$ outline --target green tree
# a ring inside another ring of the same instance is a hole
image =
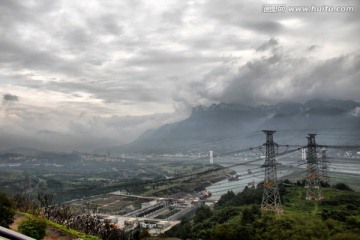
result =
[[[216,226],[213,230],[211,239],[218,240],[251,240],[255,239],[254,236],[255,235],[253,230],[251,226],[242,226],[238,221],[238,224],[230,223],[221,224],[217,225]]]
[[[235,207],[224,207],[224,208],[217,210],[214,212],[212,218],[211,216],[211,220],[217,223],[221,223],[220,224],[224,223],[231,218],[239,214],[240,211],[239,208]]]
[[[255,227],[257,236],[256,237],[257,239],[280,240],[285,240],[290,239],[294,240],[313,239],[323,239],[321,240],[329,239],[329,230],[325,224],[319,219],[314,218],[310,218],[302,216],[278,216],[268,213],[270,214],[264,214],[260,220],[255,223]]]
[[[349,216],[346,220],[346,222],[350,229],[360,229],[360,215],[355,215],[357,216]]]
[[[343,233],[338,233],[330,238],[332,240],[360,240],[360,236],[359,233],[351,232],[341,232]]]
[[[253,187],[250,188],[246,186],[242,192],[236,195],[236,198],[231,201],[232,206],[233,205],[237,205],[237,206],[241,205],[256,204],[260,204],[262,200],[262,196],[263,192],[262,189],[259,188],[257,189]]]
[[[242,223],[243,225],[250,224],[255,220],[256,216],[250,208],[245,208],[242,213]]]
[[[195,237],[198,239],[210,239],[211,233],[212,233],[212,229],[216,223],[211,220],[213,219],[208,219],[200,223],[195,224],[192,229],[194,237]]]
[[[0,226],[6,227],[10,227],[8,226],[13,223],[13,219],[15,214],[15,212],[12,208],[12,203],[6,195],[2,193],[0,193]]]
[[[201,206],[196,212],[194,219],[195,224],[196,223],[199,223],[211,217],[212,215],[212,213],[210,207],[206,206]]]
[[[180,229],[177,232],[177,237],[182,238],[180,239],[185,239],[192,238],[192,226],[190,222],[185,222],[187,223],[182,224]]]
[[[236,196],[234,192],[232,191],[228,191],[226,194],[222,195],[218,201],[215,205],[216,208],[222,207],[222,206],[226,205],[226,204],[234,199],[235,199]]]
[[[355,191],[352,189],[347,185],[343,183],[338,183],[333,187],[340,190],[351,191]]]
[[[213,231],[212,236],[214,240],[237,240],[237,237],[233,231],[233,229],[227,224],[219,224],[218,226],[217,224]]]
[[[46,228],[46,224],[45,221],[37,218],[29,218],[24,220],[20,223],[18,228],[21,233],[30,237],[40,240],[44,238],[46,234],[45,232]]]

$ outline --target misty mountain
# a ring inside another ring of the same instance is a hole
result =
[[[209,106],[198,106],[194,108],[191,115],[183,121],[164,125],[157,129],[144,132],[137,140],[129,144],[95,150],[99,153],[109,152],[113,154],[130,153],[183,153],[207,151],[211,150],[220,151],[233,151],[244,147],[259,146],[266,140],[261,130],[268,129],[279,131],[274,136],[288,145],[286,138],[298,139],[298,144],[306,144],[306,134],[311,133],[318,133],[324,144],[338,143],[340,139],[345,139],[344,144],[353,140],[354,134],[360,130],[360,118],[359,114],[360,104],[352,101],[332,100],[327,101],[319,100],[312,100],[305,103],[286,102],[273,105],[249,106],[238,104],[230,104],[222,103]]]

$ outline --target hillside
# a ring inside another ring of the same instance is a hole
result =
[[[324,133],[335,132],[348,135],[347,142],[352,142],[351,134],[360,128],[360,118],[358,111],[360,108],[360,104],[352,101],[331,100],[327,101],[317,100],[312,100],[302,104],[289,102],[266,106],[263,105],[254,107],[242,105],[219,103],[207,107],[199,106],[194,108],[189,118],[179,122],[162,126],[155,130],[151,130],[147,131],[135,141],[129,144],[125,145],[106,148],[96,150],[95,152],[102,153],[110,152],[111,154],[132,153],[173,153],[180,152],[185,153],[207,151],[211,150],[220,151],[232,151],[244,145],[251,146],[260,144],[264,141],[262,133],[257,136],[251,136],[259,131],[265,129],[270,129],[279,130],[283,137],[303,136],[303,139],[310,132]],[[229,139],[232,141],[220,141]],[[331,140],[325,144],[331,144]]]
[[[347,190],[341,190],[343,185],[337,185],[336,188],[322,188],[325,198],[320,201],[305,201],[306,189],[302,186],[287,182],[280,188],[284,210],[284,214],[277,215],[271,212],[261,212],[259,208],[261,201],[262,193],[262,189],[250,189],[246,188],[243,192],[236,195],[232,192],[223,195],[213,210],[206,206],[200,208],[193,219],[184,219],[181,224],[166,233],[166,236],[175,236],[184,239],[210,239],[233,240],[272,239],[277,240],[286,239],[344,239],[353,240],[360,239],[360,193]]]

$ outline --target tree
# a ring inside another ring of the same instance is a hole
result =
[[[12,196],[12,200],[14,203],[14,208],[23,212],[29,212],[33,214],[35,214],[38,212],[39,208],[38,204],[35,202],[32,196],[32,195],[25,193],[17,193]]]
[[[221,207],[225,205],[234,199],[235,199],[236,196],[234,192],[232,191],[228,191],[226,194],[222,195],[218,201],[215,205],[216,208]]]
[[[43,192],[38,192],[37,198],[40,204],[40,206],[43,211],[43,213],[45,217],[49,217],[50,213],[53,208],[54,203],[54,195],[50,194],[42,193]]]
[[[254,221],[257,216],[253,213],[252,209],[248,208],[245,208],[242,213],[242,223],[243,225],[250,224]]]
[[[212,238],[216,240],[236,240],[238,239],[232,228],[227,224],[220,224],[216,226],[213,231]]]
[[[169,231],[173,231],[173,236],[183,239],[187,239],[190,238],[190,240],[193,236],[192,227],[192,225],[189,218],[185,217],[184,216],[181,220],[180,224],[179,224],[176,226],[171,230]]]
[[[355,191],[352,189],[347,185],[343,183],[338,183],[333,187],[340,190],[351,191]]]
[[[139,236],[140,239],[146,239],[150,237],[151,236],[148,230],[146,229],[142,229]]]
[[[12,208],[12,203],[6,195],[2,193],[0,193],[0,226],[6,227],[10,227],[8,226],[13,223],[13,219],[15,214],[15,212]]]
[[[239,214],[240,211],[239,208],[235,207],[232,207],[228,206],[230,207],[225,207],[218,210],[214,212],[212,217],[211,218],[212,221],[221,224],[226,222],[226,221]]]
[[[199,223],[211,217],[212,215],[212,213],[210,207],[206,206],[201,206],[196,212],[194,219],[195,224],[196,223]]]
[[[44,238],[46,234],[45,232],[46,228],[46,224],[44,220],[36,218],[30,218],[23,220],[20,224],[18,228],[21,233],[30,237],[40,240]]]

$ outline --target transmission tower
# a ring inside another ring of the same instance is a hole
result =
[[[319,177],[322,182],[328,182],[328,162],[326,152],[326,148],[324,148],[320,150],[321,152],[321,156],[319,166],[320,164],[320,172]]]
[[[266,147],[265,163],[264,163],[263,167],[265,167],[264,186],[263,196],[262,200],[261,209],[263,211],[274,211],[278,213],[283,213],[280,196],[278,188],[277,179],[276,163],[275,156],[275,144],[273,140],[273,135],[275,131],[266,130],[262,131],[266,134],[266,143],[264,144]]]
[[[308,139],[307,152],[306,158],[307,164],[307,170],[306,183],[305,188],[307,188],[307,192],[306,197],[307,200],[321,200],[323,197],[321,192],[320,181],[319,161],[317,157],[317,146],[315,140],[315,138],[316,134],[307,134],[310,135],[306,138]]]

